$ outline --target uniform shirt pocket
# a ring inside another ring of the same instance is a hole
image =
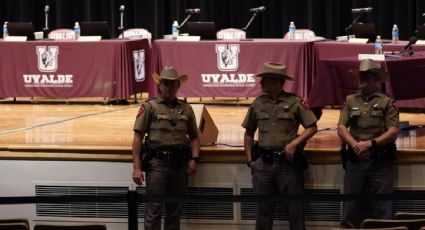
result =
[[[382,110],[372,110],[374,111],[370,111],[370,125],[375,127],[379,126],[384,125],[384,114]]]
[[[277,116],[278,120],[279,119],[294,120],[295,116],[294,117],[294,113],[290,112],[282,112],[284,113],[279,113]]]
[[[183,130],[183,131],[187,130],[187,125],[189,118],[187,115],[178,115],[177,120],[176,129],[179,130]]]
[[[270,130],[270,115],[266,112],[260,111],[260,112],[256,114],[257,124],[257,126],[260,132],[268,132],[266,131]]]
[[[357,118],[361,115],[361,111],[357,110],[353,111],[350,111],[350,119],[353,118]]]
[[[156,117],[156,121],[153,128],[155,129],[166,130],[171,130],[173,126],[172,123],[172,119],[170,115],[166,114],[158,114]]]
[[[277,117],[277,122],[276,126],[278,127],[279,132],[286,134],[292,132],[292,130],[297,130],[298,128],[299,123],[298,122],[295,118],[295,114],[292,112],[281,112],[277,114],[276,119]]]

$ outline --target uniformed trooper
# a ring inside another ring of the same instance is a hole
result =
[[[146,195],[184,195],[188,185],[188,175],[196,173],[199,156],[200,141],[194,113],[192,108],[189,104],[182,100],[177,99],[176,95],[181,83],[187,80],[187,75],[179,75],[173,67],[164,67],[160,75],[153,74],[154,80],[158,83],[159,95],[157,98],[149,100],[142,104],[135,122],[134,129],[134,136],[132,148],[133,158],[133,181],[140,186],[145,180],[142,170],[146,172]],[[161,230],[161,210],[164,204],[160,202],[148,202],[146,205],[146,212],[144,229],[149,230]],[[176,230],[180,229],[180,216],[183,204],[179,203],[165,203],[165,212],[164,230]],[[145,137],[145,144],[142,143]],[[143,151],[143,157],[140,155]]]
[[[346,145],[342,149],[343,164],[345,165],[344,194],[350,194],[369,193],[376,194],[393,192],[393,160],[396,150],[395,141],[398,135],[399,129],[399,113],[394,101],[389,97],[379,91],[381,84],[389,79],[389,74],[380,68],[382,67],[373,60],[362,60],[360,64],[359,70],[353,70],[354,74],[359,76],[359,86],[360,92],[352,95],[347,96],[345,104],[341,111],[338,123],[338,135]],[[342,215],[341,226],[345,228],[359,228],[361,220],[359,213],[359,202],[355,201],[348,201],[343,203],[343,211]],[[381,201],[377,202],[373,202],[376,213],[376,218],[389,219],[392,217],[392,208],[391,201]]]
[[[316,118],[304,100],[297,96],[283,91],[283,86],[286,80],[292,81],[294,79],[286,74],[286,66],[279,63],[265,62],[262,71],[255,76],[261,78],[261,87],[264,94],[255,99],[248,111],[242,125],[246,130],[244,137],[244,146],[247,159],[247,165],[252,169],[254,193],[259,195],[282,194],[298,195],[303,193],[304,185],[303,171],[307,165],[303,150],[306,141],[317,132]],[[271,230],[273,225],[274,202],[258,202],[257,209],[256,230]],[[288,206],[290,230],[305,230],[303,207],[303,201],[289,201]],[[258,145],[253,146],[254,135],[258,127]],[[305,128],[301,135],[297,135],[300,124]]]

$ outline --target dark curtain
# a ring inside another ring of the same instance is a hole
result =
[[[163,34],[171,34],[171,25],[174,20],[181,22],[185,17],[184,8],[201,8],[201,13],[193,16],[191,21],[215,21],[217,29],[228,28],[242,28],[248,21],[251,15],[248,11],[251,8],[263,5],[268,9],[259,14],[247,31],[248,37],[265,38],[280,38],[286,33],[290,21],[294,21],[298,28],[307,28],[313,30],[317,35],[332,39],[345,33],[344,28],[350,24],[353,19],[351,8],[368,7],[373,7],[373,13],[360,18],[364,22],[374,22],[378,33],[384,38],[390,38],[393,24],[397,24],[400,30],[400,38],[406,40],[412,35],[417,25],[425,23],[425,18],[421,16],[425,11],[425,0],[420,0],[0,0],[0,22],[9,21],[29,21],[33,22],[35,29],[41,31],[44,25],[44,4],[50,4],[49,25],[50,29],[63,28],[72,28],[75,21],[108,21],[112,32],[116,37],[119,24],[119,5],[126,5],[124,24],[126,28],[146,28],[151,32],[154,38],[161,38]]]

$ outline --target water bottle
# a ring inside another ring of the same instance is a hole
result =
[[[398,28],[396,24],[394,24],[392,30],[392,43],[398,43],[399,39],[399,32]]]
[[[291,21],[289,27],[289,40],[295,40],[295,33],[296,29],[295,25],[293,21]]]
[[[383,54],[383,50],[381,36],[378,35],[375,42],[375,54]]]
[[[79,22],[75,22],[74,29],[75,36],[75,40],[78,40],[80,36],[81,31],[80,27]]]
[[[3,29],[3,38],[9,37],[8,36],[8,31],[7,22],[8,21],[4,22]]]
[[[177,21],[174,21],[172,25],[172,38],[175,39],[179,36],[179,26]]]

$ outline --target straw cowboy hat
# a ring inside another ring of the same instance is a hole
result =
[[[369,72],[377,74],[380,78],[381,83],[382,82],[385,82],[389,80],[390,76],[389,73],[382,69],[381,70],[381,65],[380,65],[371,59],[365,59],[360,62],[359,70],[351,70],[349,71],[356,75],[359,75],[359,72]]]
[[[182,83],[186,81],[188,78],[189,77],[185,74],[179,75],[174,67],[170,66],[165,66],[161,72],[160,76],[158,73],[153,73],[153,75],[152,76],[155,81],[155,82],[159,84],[161,79],[172,80],[178,80]]]
[[[267,62],[263,64],[263,67],[260,73],[257,74],[256,77],[268,77],[281,78],[285,80],[294,81],[294,78],[288,75],[286,71],[286,66],[282,64],[278,63],[271,62]]]

